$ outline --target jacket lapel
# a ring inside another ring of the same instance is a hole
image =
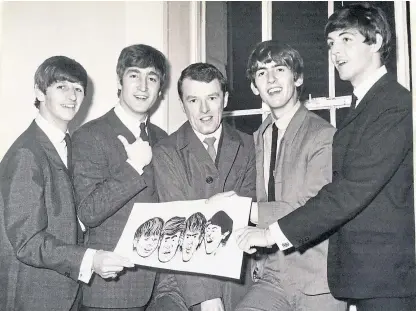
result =
[[[221,190],[223,189],[228,175],[234,163],[239,149],[241,144],[243,143],[238,133],[227,123],[223,121],[222,137],[217,155],[218,159],[218,169],[220,177],[219,179],[221,183],[219,186]]]
[[[113,129],[116,134],[116,136],[121,135],[125,137],[130,144],[135,143],[136,139],[132,132],[125,126],[117,116],[114,111],[113,107],[106,115],[108,122]]]
[[[264,179],[264,141],[263,136],[265,131],[272,123],[272,118],[270,114],[269,115],[260,126],[258,130],[254,134],[254,139],[256,159],[256,173],[257,171],[256,186],[257,200],[260,202],[267,202],[267,196]]]
[[[354,120],[360,114],[379,91],[379,90],[387,85],[389,81],[392,77],[389,73],[387,73],[378,80],[370,89],[365,95],[360,102],[356,108],[357,109],[351,109],[350,111],[345,118],[338,127],[338,130],[342,129]]]

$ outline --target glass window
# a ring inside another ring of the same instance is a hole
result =
[[[329,95],[328,82],[328,55],[326,41],[323,34],[325,25],[328,17],[328,2],[323,2],[311,1],[307,2],[293,1],[274,1],[272,4],[272,37],[288,44],[299,51],[304,61],[304,88],[301,97],[302,101],[308,98],[309,94],[313,97],[326,97]]]

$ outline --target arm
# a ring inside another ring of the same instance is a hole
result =
[[[145,174],[142,176],[126,161],[110,171],[109,155],[105,153],[104,145],[109,143],[105,138],[99,139],[89,132],[83,131],[74,134],[72,140],[73,148],[73,179],[78,216],[83,223],[87,226],[94,227],[98,226],[125,205],[129,200],[146,187]],[[125,152],[122,142],[118,140],[115,143],[120,152]]]
[[[86,249],[82,247],[74,245],[69,245],[48,232],[48,213],[45,204],[44,190],[46,186],[40,163],[31,151],[23,149],[18,151],[14,157],[7,164],[5,180],[2,184],[1,190],[4,203],[4,216],[7,236],[14,250],[17,259],[26,264],[34,267],[50,269],[67,276],[77,281],[79,274],[79,268]],[[56,206],[57,209],[64,208],[68,208],[68,206]]]
[[[364,210],[390,179],[408,153],[411,152],[412,142],[412,125],[411,114],[408,109],[411,105],[403,101],[397,106],[384,111],[373,120],[362,133],[358,145],[350,147],[344,163],[343,175],[335,177],[332,183],[323,187],[316,197],[312,198],[303,206],[278,221],[281,229],[296,248],[315,239],[327,232],[343,225]]]

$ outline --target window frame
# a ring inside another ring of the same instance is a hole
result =
[[[394,13],[396,26],[397,66],[397,81],[410,90],[410,73],[408,45],[410,35],[407,28],[406,13],[407,15],[406,1],[394,0]],[[196,1],[191,4],[190,16],[191,20],[191,62],[206,62],[206,1]],[[351,96],[335,96],[335,68],[331,62],[329,52],[328,54],[328,78],[329,92],[328,97],[309,98],[305,103],[305,107],[311,110],[323,110],[328,109],[330,113],[330,123],[336,128],[336,109],[349,107],[351,102]],[[272,39],[272,1],[261,1],[262,11],[262,41],[268,40]],[[232,116],[262,115],[263,121],[270,112],[268,107],[263,101],[261,108],[229,111],[223,112],[223,117]],[[334,13],[334,1],[328,1],[328,17]]]

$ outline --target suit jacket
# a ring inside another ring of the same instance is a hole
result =
[[[331,291],[336,297],[353,298],[392,297],[408,296],[416,293],[415,238],[413,191],[412,103],[410,93],[395,81],[391,75],[387,74],[374,84],[355,109],[343,121],[334,137],[333,148],[333,181],[322,188],[318,195],[311,199],[302,207],[281,219],[279,223],[282,230],[296,248],[304,245],[325,233],[336,231],[329,239],[328,270],[328,280]]]
[[[0,310],[8,311],[25,310],[35,311],[48,310],[69,310],[75,298],[79,286],[77,282],[81,262],[86,249],[76,245],[77,237],[77,224],[72,186],[68,171],[52,143],[34,121],[29,127],[12,145],[0,163],[0,209]]]
[[[265,227],[304,204],[309,198],[315,195],[326,184],[332,180],[332,139],[336,130],[327,122],[301,105],[290,122],[286,130],[277,155],[274,173],[276,202],[267,202],[266,186],[264,180],[264,152],[271,152],[264,149],[263,133],[272,122],[271,116],[268,117],[254,134],[256,153],[257,179],[257,196],[259,204],[259,227]],[[314,247],[307,250],[284,252],[276,252],[267,256],[265,260],[265,273],[273,276],[307,294],[316,294],[329,293],[326,270],[327,262],[328,240],[318,242]]]
[[[119,239],[135,202],[157,202],[157,196],[154,186],[152,169],[149,165],[144,168],[144,172],[141,176],[127,161],[127,155],[124,147],[116,136],[123,135],[131,143],[135,141],[135,137],[125,126],[116,115],[113,109],[101,117],[87,123],[75,132],[72,138],[73,160],[73,177],[78,216],[88,229],[85,235],[85,244],[96,249],[113,250]],[[133,269],[127,269],[117,280],[109,281],[96,277],[87,285],[83,286],[83,305],[104,308],[127,308],[144,306],[149,300],[153,287],[155,275],[155,271],[136,267]],[[159,139],[168,135],[165,132],[149,122],[148,131],[151,146]]]
[[[217,154],[218,167],[214,164],[207,151],[192,129],[188,120],[174,133],[162,141],[155,147],[153,160],[158,193],[161,201],[191,200],[208,198],[217,193],[233,190],[242,196],[255,197],[255,156],[252,136],[239,132],[223,121],[222,136]],[[188,307],[210,299],[222,297],[223,281],[213,277],[188,275],[180,273],[170,274],[168,280],[163,276],[155,291],[155,298],[178,291],[178,295],[182,295]]]

